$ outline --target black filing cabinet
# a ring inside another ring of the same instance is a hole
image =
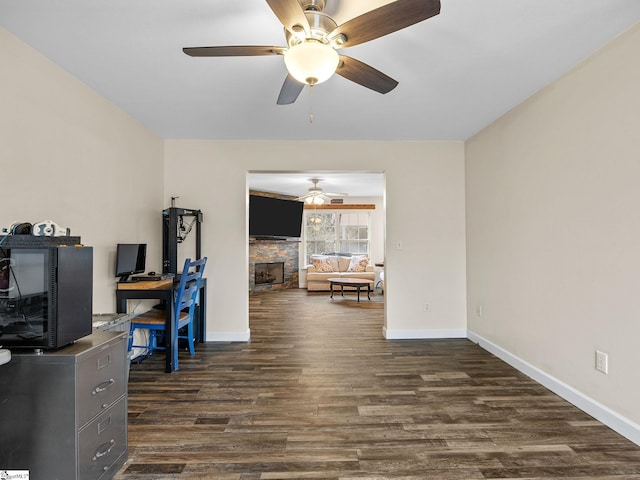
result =
[[[12,351],[11,362],[0,366],[0,470],[29,470],[31,480],[110,480],[127,459],[127,389],[126,332],[96,332],[56,351],[33,352]]]

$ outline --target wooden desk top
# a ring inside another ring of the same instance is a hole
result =
[[[117,290],[143,290],[166,289],[169,287],[173,286],[173,279],[164,279],[166,280],[152,281],[145,281],[131,282],[117,283]]]

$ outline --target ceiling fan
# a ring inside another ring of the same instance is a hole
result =
[[[437,15],[440,11],[440,0],[397,0],[374,9],[338,25],[331,17],[323,12],[327,0],[265,0],[284,27],[287,46],[229,46],[185,47],[182,52],[193,57],[216,57],[282,55],[288,72],[278,98],[277,105],[293,104],[306,84],[312,86],[326,81],[335,73],[362,86],[383,94],[387,93],[395,88],[398,82],[385,74],[366,64],[348,56],[339,54],[336,49],[351,47],[381,37]]]
[[[309,179],[313,183],[313,187],[310,187],[305,195],[298,197],[297,200],[301,200],[308,204],[320,205],[326,202],[326,201],[330,201],[332,197],[344,197],[349,195],[346,193],[334,193],[324,192],[322,188],[317,185],[321,180],[316,178]]]

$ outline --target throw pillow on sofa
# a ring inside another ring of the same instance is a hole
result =
[[[365,272],[368,264],[368,257],[363,255],[357,256],[353,255],[350,259],[350,262],[347,271],[350,272]]]
[[[348,270],[350,263],[351,257],[345,256],[337,256],[338,264],[339,268],[338,272],[345,272]]]
[[[339,272],[338,261],[336,257],[321,255],[311,255],[310,259],[317,272]]]

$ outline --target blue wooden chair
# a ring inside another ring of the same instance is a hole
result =
[[[175,331],[178,339],[182,338],[187,340],[190,354],[195,355],[193,323],[195,307],[202,277],[206,263],[207,257],[194,261],[186,258],[178,287],[175,294],[174,315]],[[134,347],[147,349],[150,355],[156,350],[162,350],[166,348],[159,344],[157,338],[166,332],[166,311],[157,309],[152,309],[131,319],[129,342],[129,351]],[[149,329],[149,345],[133,345],[133,333],[136,328],[141,329]],[[178,370],[178,362],[177,339],[171,339],[170,344],[174,347],[175,369]],[[177,331],[186,326],[186,335],[179,335]]]

